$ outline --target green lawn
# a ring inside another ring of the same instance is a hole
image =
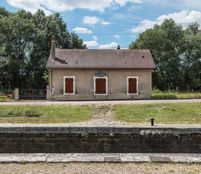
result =
[[[201,92],[187,92],[171,91],[165,91],[153,90],[152,94],[152,98],[155,99],[188,99],[201,98]]]
[[[63,106],[65,105],[56,106],[51,105],[49,106],[0,106],[0,123],[31,123],[35,124],[46,123],[61,123],[78,122],[85,121],[90,119],[92,115],[92,108],[89,106]]]
[[[114,111],[117,119],[123,121],[137,123],[148,123],[150,119],[151,118],[155,118],[156,125],[157,123],[166,124],[201,124],[201,103],[175,103],[173,104],[142,104],[122,105],[115,105],[113,108]]]

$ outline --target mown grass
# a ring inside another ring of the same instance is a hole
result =
[[[201,98],[201,92],[187,92],[171,91],[165,91],[153,90],[152,94],[152,98],[155,99],[197,99]]]
[[[80,122],[85,121],[90,119],[92,115],[92,108],[89,106],[70,106],[60,105],[56,106],[51,105],[49,106],[0,106],[0,123],[31,123],[35,124],[50,123],[63,123]]]
[[[149,123],[151,118],[154,118],[156,123],[167,124],[201,124],[201,103],[176,103],[172,104],[141,104],[121,105],[115,105],[113,108],[114,111],[117,119],[121,121],[137,123]]]

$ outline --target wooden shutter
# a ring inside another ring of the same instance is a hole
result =
[[[70,94],[74,92],[74,88],[73,90],[74,86],[72,85],[74,85],[73,81],[75,80],[72,78],[66,78],[65,81],[65,93]]]
[[[137,78],[129,78],[128,83],[129,87],[128,85],[128,92],[131,94],[136,94],[137,92]]]
[[[96,94],[106,94],[106,79],[98,79],[97,77],[96,82]]]

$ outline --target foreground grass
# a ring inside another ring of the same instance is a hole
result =
[[[46,123],[61,123],[80,122],[85,121],[90,119],[92,115],[92,111],[90,106],[63,106],[65,105],[56,106],[51,105],[49,106],[0,106],[0,123],[31,123],[35,124]]]
[[[152,94],[152,98],[155,99],[196,99],[201,98],[201,92],[187,92],[171,91],[165,91],[153,90]]]
[[[116,105],[112,108],[115,112],[117,119],[128,122],[139,123],[148,123],[150,119],[151,118],[155,118],[155,122],[157,123],[166,124],[201,124],[201,103],[175,103],[171,104],[142,104],[122,105]]]
[[[123,173],[128,174],[200,174],[201,169],[201,165],[199,164],[172,164],[142,163],[116,163],[118,164],[110,163],[59,163],[55,164],[45,163],[38,163],[34,164],[0,164],[0,173],[5,174],[31,173],[32,174],[59,174],[63,173],[72,174],[121,174]]]

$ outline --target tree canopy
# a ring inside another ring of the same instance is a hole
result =
[[[47,17],[43,11],[39,10],[34,14],[32,14],[23,10],[13,13],[8,12],[4,8],[0,8],[0,88],[12,89],[16,87],[25,88],[38,88],[40,89],[45,88],[48,82],[47,79],[47,74],[46,63],[49,56],[51,44],[50,43],[52,35],[55,35],[57,40],[57,47],[68,48],[78,48],[83,49],[87,47],[84,45],[83,40],[78,37],[75,33],[68,33],[67,26],[60,15],[56,13],[48,16]]]
[[[193,24],[184,29],[179,25],[178,25],[171,19],[167,19],[160,25],[155,25],[153,29],[149,29],[144,32],[140,34],[138,39],[130,44],[130,49],[150,49],[153,56],[156,64],[156,68],[153,74],[153,83],[154,87],[163,90],[188,90],[192,91],[201,90],[201,32],[197,23]]]

